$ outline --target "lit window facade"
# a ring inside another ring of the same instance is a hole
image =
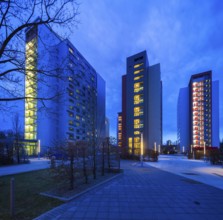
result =
[[[130,154],[134,151],[132,150],[133,148],[132,137],[129,137],[128,140],[128,151]]]
[[[134,64],[134,68],[138,68],[142,66],[143,65],[145,64],[143,63],[139,63],[135,65]]]
[[[73,45],[69,40],[62,39],[46,25],[41,25],[32,27],[26,29],[26,61],[25,84],[25,112],[24,137],[28,154],[32,154],[36,155],[37,144],[37,139],[41,140],[41,151],[44,152],[50,147],[55,140],[84,140],[88,141],[98,137],[105,138],[105,82],[102,78],[89,63]],[[37,69],[48,71],[53,74],[60,74],[61,77],[48,77],[48,74],[39,73]],[[47,98],[54,97],[56,98],[45,101],[36,98]],[[56,94],[61,94],[57,97],[55,97]]]
[[[211,72],[207,72],[205,73],[197,74],[192,76],[191,78],[190,87],[191,101],[190,105],[191,111],[190,115],[191,121],[191,144],[193,148],[200,147],[204,147],[204,143],[207,147],[212,145],[212,101],[211,76]]]
[[[138,69],[140,70],[136,70],[135,69],[134,74],[138,74],[144,71],[144,69]]]
[[[25,98],[26,96],[25,103],[25,139],[30,139],[28,140],[36,139],[36,120],[37,104],[36,100],[37,96],[37,74],[35,70],[36,68],[37,70],[37,39],[38,38],[34,37],[32,39],[27,42],[26,43],[26,58],[27,56],[26,63],[26,67],[25,88]]]
[[[37,149],[37,71],[36,73],[37,65],[37,28],[35,27],[30,30],[26,36],[26,66],[25,87],[25,121],[24,138],[26,142],[26,150],[29,155],[35,154]],[[30,143],[28,142],[31,141]]]
[[[118,113],[118,126],[117,131],[118,135],[117,133],[118,146],[121,147],[122,147],[122,114],[120,113]]]
[[[138,93],[142,91],[143,91],[143,82],[136,82],[138,83],[134,83],[134,93]]]
[[[146,51],[143,51],[139,53],[134,55],[127,58],[127,64],[126,75],[122,76],[122,145],[122,149],[125,148],[122,152],[131,154],[132,155],[140,155],[141,144],[147,148],[153,148],[155,142],[161,145],[162,139],[162,86],[160,70],[160,65],[158,64],[151,66],[149,64]],[[143,141],[141,141],[141,136],[143,136]],[[121,137],[117,135],[118,138]]]

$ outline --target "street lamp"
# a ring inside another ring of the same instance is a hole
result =
[[[140,158],[141,162],[141,166],[143,166],[143,133],[141,133],[141,154]]]
[[[38,159],[40,159],[40,153],[41,149],[40,140],[38,140]]]
[[[154,150],[156,153],[156,142],[154,142]]]
[[[206,151],[206,143],[204,141],[204,157],[205,159]]]

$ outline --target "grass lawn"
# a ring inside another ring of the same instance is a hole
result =
[[[21,220],[28,219],[32,219],[49,210],[63,203],[59,200],[39,195],[39,193],[44,191],[49,190],[55,186],[55,182],[49,177],[49,172],[46,168],[46,170],[42,170],[19,174],[0,177],[0,220],[15,219]],[[15,210],[16,214],[14,218],[10,218],[10,180],[13,176],[15,180]]]
[[[119,173],[113,172],[107,173],[103,177],[99,171],[97,174],[97,179],[94,180],[92,175],[93,174],[89,175],[88,184],[84,184],[84,180],[81,178],[75,180],[75,186],[74,190],[69,190],[69,185],[65,184],[61,185],[60,181],[53,179],[48,168],[44,170],[34,171],[25,173],[0,177],[0,220],[8,220],[6,219],[15,220],[28,220],[32,219],[53,208],[63,203],[62,201],[46,196],[40,195],[41,192],[49,192],[49,194],[65,198],[70,198],[75,195],[108,179],[118,174]],[[15,214],[14,218],[10,218],[10,180],[13,176],[15,180]]]

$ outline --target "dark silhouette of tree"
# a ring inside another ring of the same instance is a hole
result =
[[[13,128],[14,138],[14,144],[15,152],[17,160],[17,163],[20,163],[20,156],[22,148],[21,144],[19,143],[20,135],[20,130],[21,130],[19,118],[19,114],[17,113],[16,113],[13,118],[12,121]]]
[[[74,189],[75,175],[75,159],[77,159],[77,146],[75,142],[67,141],[57,141],[53,144],[55,145],[50,150],[50,154],[52,155],[51,160],[51,170],[55,179],[59,182],[68,182],[69,184],[69,188],[70,190]],[[58,164],[56,164],[56,159],[58,159]]]
[[[88,158],[87,158],[89,155],[90,149],[89,151],[90,145],[87,141],[77,141],[78,155],[78,159],[82,158],[82,166],[84,179],[86,184],[88,183],[88,172],[89,174],[88,169],[89,171],[88,162]]]
[[[24,87],[23,83],[26,72],[25,45],[25,29],[33,27],[37,27],[41,25],[46,25],[49,27],[63,30],[64,36],[65,37],[72,31],[77,24],[78,6],[76,0],[22,0],[24,1],[16,0],[9,0],[5,1],[1,1],[0,6],[0,92],[0,102],[21,100],[30,98],[24,96]],[[47,70],[43,67],[40,69],[28,70],[50,77],[58,77],[58,75],[53,73],[60,71],[51,70]],[[53,99],[59,94],[51,95],[46,95],[43,97],[36,97],[36,98],[44,101]]]

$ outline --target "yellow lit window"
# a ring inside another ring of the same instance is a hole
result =
[[[143,128],[143,124],[141,123],[140,119],[135,119],[134,122],[134,127],[135,129],[139,128]]]
[[[136,93],[143,90],[143,83],[141,82],[136,82],[138,83],[134,83],[134,92]]]
[[[134,135],[139,135],[140,133],[140,131],[134,131]]]
[[[140,148],[140,143],[134,143],[134,147],[136,148]]]
[[[128,138],[128,144],[129,148],[132,148],[132,138],[130,138],[132,137]]]
[[[143,71],[145,70],[143,69],[138,70],[134,71],[134,74],[138,74]]]
[[[137,68],[143,65],[145,63],[141,63],[134,65],[134,68]]]
[[[141,95],[134,95],[134,104],[139,104],[143,102],[143,96]]]
[[[142,107],[134,107],[134,116],[139,116],[143,115],[143,111]]]
[[[139,137],[135,137],[134,139],[134,143],[140,143],[140,138]]]
[[[134,77],[134,80],[138,80],[142,78],[144,76],[142,75],[140,76],[138,76]]]

